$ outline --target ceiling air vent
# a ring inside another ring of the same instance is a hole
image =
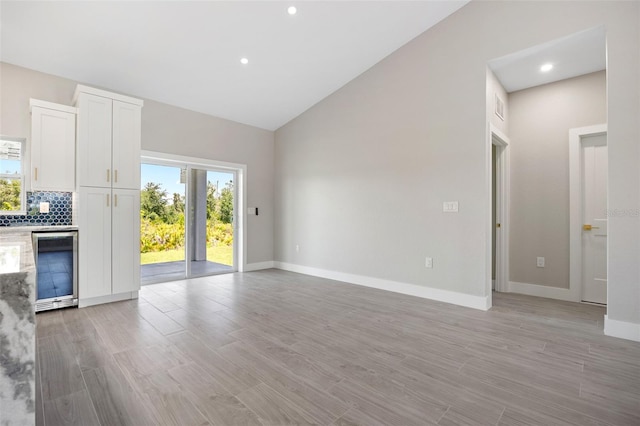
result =
[[[504,121],[504,103],[502,99],[496,94],[495,97],[495,113],[498,117]]]

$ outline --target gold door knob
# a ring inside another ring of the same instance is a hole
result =
[[[589,231],[593,229],[599,229],[599,227],[593,226],[589,224],[584,224],[582,228],[585,231]]]

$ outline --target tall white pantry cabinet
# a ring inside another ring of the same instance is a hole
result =
[[[80,307],[105,302],[135,298],[140,287],[140,167],[141,131],[141,111],[143,101],[136,99],[85,86],[79,84],[73,99],[78,110],[78,145],[77,176],[79,189],[77,203],[77,220],[79,231],[78,255],[79,263],[79,285],[78,294]]]

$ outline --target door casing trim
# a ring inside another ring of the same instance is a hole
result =
[[[569,289],[572,301],[581,302],[582,298],[582,181],[581,177],[582,171],[582,159],[581,152],[583,138],[589,136],[607,135],[607,124],[600,124],[591,126],[569,129],[569,168],[570,190],[570,262]],[[607,253],[608,249],[609,240],[607,237]]]
[[[509,138],[494,125],[489,122],[488,149],[489,163],[488,167],[489,205],[489,224],[487,232],[488,259],[487,272],[487,295],[491,295],[492,279],[491,275],[492,265],[492,230],[495,225],[491,219],[491,208],[493,201],[493,197],[491,185],[491,151],[492,145],[496,145],[496,219],[501,224],[500,233],[496,235],[496,245],[501,249],[496,251],[496,271],[495,290],[499,292],[509,292],[509,204],[510,182],[510,152],[509,148],[510,142]]]
[[[150,161],[159,164],[178,166],[182,164],[187,164],[193,167],[213,168],[221,170],[235,171],[237,179],[237,185],[234,196],[237,197],[237,207],[235,216],[238,225],[234,225],[234,240],[239,242],[241,246],[234,249],[234,264],[239,272],[244,272],[247,268],[247,219],[246,215],[247,197],[247,165],[238,163],[234,163],[202,158],[192,157],[153,151],[141,150],[141,162]]]

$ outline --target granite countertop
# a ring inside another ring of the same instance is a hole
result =
[[[0,233],[0,424],[18,425],[35,424],[35,265],[31,237],[31,229],[14,228],[11,233]]]
[[[60,225],[56,226],[50,225],[39,225],[37,226],[4,226],[0,227],[0,235],[5,234],[12,234],[38,232],[58,231],[62,232],[67,231],[77,231],[79,226],[73,225]]]
[[[33,252],[31,231],[27,231],[23,230],[17,230],[11,233],[0,233],[0,277],[16,273],[35,273],[35,260]]]

